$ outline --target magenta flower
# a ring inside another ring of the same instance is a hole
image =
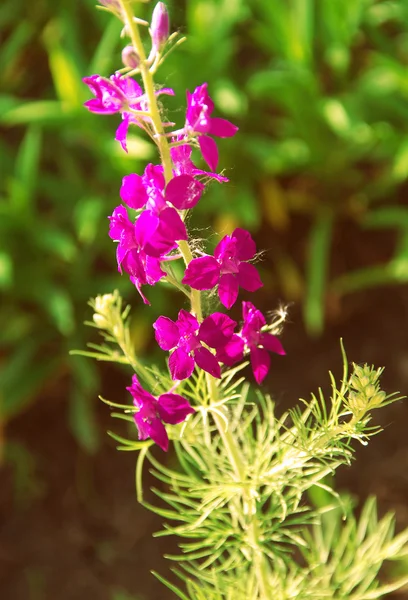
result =
[[[132,385],[126,388],[132,396],[134,405],[140,410],[133,416],[137,427],[140,440],[144,440],[149,437],[166,452],[169,445],[169,440],[168,435],[163,423],[175,425],[184,421],[188,415],[195,412],[187,400],[178,394],[168,393],[155,397],[147,391],[143,389],[138,380],[136,375],[132,376]]]
[[[186,228],[177,210],[186,210],[196,205],[201,196],[204,185],[196,180],[190,175],[182,175],[174,177],[166,187],[162,167],[149,164],[146,168],[143,177],[133,173],[123,178],[120,194],[122,200],[130,207],[137,210],[145,208],[136,222],[136,231],[141,246],[146,253],[152,256],[160,256],[177,247],[176,241],[188,239]]]
[[[109,235],[113,241],[118,242],[117,253],[118,270],[122,274],[122,270],[129,274],[130,280],[135,286],[142,298],[145,305],[150,303],[140,289],[142,285],[153,285],[167,274],[161,269],[160,262],[164,257],[156,257],[148,256],[141,247],[140,240],[135,225],[130,221],[125,207],[121,205],[115,208],[111,217],[109,217],[110,223]]]
[[[282,355],[286,354],[279,339],[274,335],[261,330],[267,325],[264,315],[250,302],[243,302],[243,315],[244,323],[240,334],[234,334],[223,348],[217,350],[216,356],[220,362],[230,366],[243,359],[245,352],[249,352],[251,364],[255,379],[259,385],[265,379],[270,367],[270,360],[269,351]]]
[[[132,111],[148,111],[148,105],[147,99],[141,87],[134,79],[116,73],[108,79],[98,75],[83,78],[83,82],[89,87],[95,98],[87,101],[83,104],[92,112],[100,114],[110,114],[121,113],[123,120],[117,129],[115,139],[119,141],[125,151],[127,151],[126,141],[128,129],[131,122],[142,128],[146,128],[146,126],[150,121],[150,117],[146,116],[139,116],[132,113]],[[154,93],[157,95],[163,94],[174,95],[174,91],[169,88],[164,88]],[[170,123],[162,123],[165,127]]]
[[[239,128],[227,120],[216,117],[210,117],[214,109],[214,104],[208,93],[207,88],[208,84],[204,83],[196,88],[193,93],[187,92],[187,108],[184,132],[187,136],[197,137],[202,155],[212,171],[216,171],[218,160],[218,150],[215,141],[209,135],[223,138],[228,137],[233,137]]]
[[[250,233],[238,227],[230,236],[225,236],[216,247],[213,256],[206,255],[192,260],[187,267],[182,283],[198,290],[206,290],[211,289],[218,284],[218,292],[221,303],[229,310],[236,301],[240,286],[247,291],[254,292],[263,285],[255,266],[245,261],[251,260],[256,252],[256,247]]]
[[[155,51],[160,51],[161,49],[168,39],[169,35],[169,30],[170,26],[169,19],[169,15],[166,6],[163,2],[158,2],[153,10],[150,31],[153,47]]]
[[[220,367],[216,358],[202,343],[214,349],[223,348],[232,336],[236,323],[226,315],[219,313],[215,313],[207,317],[200,325],[195,316],[183,309],[179,311],[177,322],[163,316],[159,317],[153,325],[157,342],[163,350],[172,351],[169,358],[169,366],[171,377],[175,380],[187,379],[192,374],[195,365],[217,378],[221,377]]]
[[[221,183],[230,181],[228,178],[213,172],[206,171],[196,168],[196,167],[191,159],[192,149],[188,144],[183,144],[171,148],[170,152],[175,175],[190,175],[194,177],[199,176],[212,178]],[[182,137],[178,135],[177,141],[181,141]]]

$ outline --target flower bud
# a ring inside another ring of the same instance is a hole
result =
[[[376,395],[377,390],[377,386],[370,384],[366,386],[364,391],[367,398],[369,399]]]
[[[167,40],[169,36],[169,15],[166,7],[163,2],[158,2],[155,7],[153,12],[152,17],[150,32],[153,44],[153,46],[156,50],[160,50],[163,46]]]
[[[140,60],[139,56],[132,45],[128,45],[123,48],[121,56],[123,64],[127,67],[132,69],[136,69],[140,64]]]
[[[369,407],[370,409],[378,407],[386,400],[386,393],[382,391],[379,391],[378,393],[369,400]]]
[[[120,2],[117,1],[119,0],[99,0],[99,3],[108,10],[117,16],[122,19],[122,8]]]
[[[111,308],[115,301],[115,298],[113,294],[106,294],[102,295],[98,295],[95,299],[94,305],[96,313],[100,314],[105,315],[109,314]]]
[[[94,313],[93,316],[93,320],[96,326],[101,329],[107,329],[107,328],[109,324],[107,320],[104,316],[100,314]]]

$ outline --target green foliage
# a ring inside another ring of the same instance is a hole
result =
[[[163,529],[156,536],[177,535],[181,554],[166,556],[178,564],[172,570],[185,583],[185,592],[156,573],[159,579],[182,600],[270,599],[286,600],[293,597],[368,600],[381,597],[408,584],[408,575],[382,584],[382,566],[385,561],[406,559],[408,555],[408,530],[394,536],[394,518],[390,513],[378,519],[375,499],[368,499],[357,519],[350,498],[338,494],[333,487],[333,475],[340,466],[350,464],[354,454],[353,442],[367,443],[381,428],[371,424],[373,410],[400,399],[396,394],[387,395],[380,387],[381,369],[353,364],[351,375],[343,347],[343,375],[339,385],[331,373],[331,397],[325,398],[322,391],[278,417],[272,399],[258,391],[254,393],[241,375],[245,363],[223,372],[221,382],[210,384],[202,370],[178,385],[177,391],[191,401],[197,411],[181,424],[167,427],[170,439],[174,440],[177,464],[167,465],[152,452],[153,440],[139,441],[109,433],[118,443],[118,450],[139,452],[136,467],[137,497],[141,503],[164,519]],[[90,301],[95,314],[90,325],[98,329],[105,341],[102,345],[91,344],[92,352],[78,352],[102,360],[128,362],[156,395],[171,388],[171,379],[158,370],[144,367],[134,353],[129,335],[128,308],[123,311],[121,296],[116,292]],[[144,499],[142,478],[147,460],[150,472],[161,485],[151,488],[159,500],[154,505]],[[135,407],[102,399],[112,410],[112,417],[133,423]],[[309,492],[315,497],[317,488],[324,492],[314,506],[307,501]]]
[[[311,224],[305,265],[295,262],[278,234],[271,245],[275,273],[265,273],[266,291],[276,284],[287,300],[303,300],[305,321],[311,333],[322,331],[327,294],[341,296],[363,288],[408,281],[408,211],[401,203],[408,171],[406,66],[408,61],[407,5],[403,2],[322,0],[188,0],[184,3],[169,1],[172,25],[187,32],[189,40],[169,56],[160,71],[163,82],[169,81],[178,94],[166,104],[171,117],[181,125],[184,116],[179,106],[185,90],[206,81],[222,114],[240,124],[240,135],[226,147],[221,140],[222,165],[235,184],[227,188],[214,184],[196,210],[191,225],[225,230],[240,225],[256,230],[263,221],[293,238],[292,215],[306,214]],[[88,114],[81,106],[88,93],[80,78],[98,72],[107,75],[120,65],[119,22],[94,9],[94,0],[85,0],[77,6],[67,0],[56,3],[5,0],[0,9],[0,24],[4,34],[0,55],[4,67],[0,95],[0,218],[0,290],[2,295],[0,389],[1,421],[7,422],[22,411],[54,381],[69,372],[71,380],[71,425],[80,442],[94,449],[96,442],[85,442],[93,426],[90,398],[96,392],[97,372],[80,375],[66,357],[68,349],[83,344],[84,332],[74,324],[82,321],[83,302],[98,292],[118,286],[112,247],[106,235],[106,216],[116,204],[118,183],[125,172],[139,172],[152,157],[150,145],[137,134],[131,135],[128,156],[112,141],[116,119]],[[397,241],[392,258],[386,264],[374,262],[334,276],[330,269],[333,235],[341,219],[359,225],[363,240],[366,230],[392,230]],[[153,290],[152,321],[167,302],[165,293]],[[141,17],[150,15],[151,5],[141,4]]]
[[[79,443],[90,452],[97,448],[97,434],[93,416],[93,405],[99,378],[93,365],[68,359],[68,349],[83,343],[83,331],[75,324],[83,320],[83,305],[93,293],[112,285],[115,278],[114,260],[106,234],[107,226],[106,215],[111,209],[106,196],[117,196],[116,182],[127,167],[129,159],[113,153],[109,142],[111,123],[101,129],[82,106],[87,94],[80,77],[93,68],[113,69],[113,58],[119,33],[117,24],[107,26],[100,16],[94,17],[93,1],[72,10],[71,3],[63,2],[52,7],[42,3],[30,6],[17,2],[2,4],[0,19],[7,36],[1,54],[7,62],[1,97],[0,192],[0,289],[2,295],[0,361],[0,420],[4,425],[69,373],[70,385],[64,386],[69,396],[69,424]],[[91,23],[91,31],[102,38],[91,56],[83,39],[84,25]],[[31,58],[24,60],[29,50],[29,56],[44,57],[48,63],[52,80],[47,79]],[[31,70],[38,74],[38,79],[32,80]],[[13,33],[13,21],[20,23]]]

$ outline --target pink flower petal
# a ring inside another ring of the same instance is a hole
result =
[[[197,332],[199,328],[199,324],[197,318],[189,312],[184,309],[181,309],[178,314],[177,325],[179,329],[181,336],[185,337],[193,335]]]
[[[195,350],[194,354],[194,358],[197,365],[202,369],[210,374],[216,378],[221,378],[221,372],[220,367],[216,358],[208,349],[202,347]]]
[[[250,302],[247,301],[242,303],[243,313],[243,317],[245,324],[248,324],[251,329],[256,329],[259,331],[262,327],[266,325],[266,320],[263,314]]]
[[[146,191],[148,195],[154,197],[157,193],[161,194],[164,190],[165,186],[165,180],[163,172],[163,167],[160,165],[156,165],[149,163],[146,167],[143,176],[143,181]]]
[[[144,285],[147,283],[146,279],[146,275],[144,261],[144,254],[135,248],[126,253],[122,261],[122,266],[123,270],[136,280],[137,280],[139,285]]]
[[[256,252],[256,245],[252,237],[249,232],[241,228],[236,228],[232,233],[231,237],[236,239],[236,244],[237,258],[242,261],[246,261],[252,259]]]
[[[267,350],[275,353],[281,355],[285,355],[286,353],[281,342],[278,337],[272,334],[266,333],[262,333],[260,337],[260,344]]]
[[[162,422],[159,418],[157,418],[152,420],[149,426],[149,434],[151,438],[163,451],[167,452],[169,445],[169,440],[167,432]]]
[[[155,331],[155,338],[157,342],[161,349],[166,350],[170,350],[178,345],[180,334],[177,324],[167,317],[161,316],[153,323],[153,327]]]
[[[165,452],[168,450],[169,442],[168,436],[165,428],[163,424],[159,418],[155,418],[150,421],[143,422],[141,418],[138,418],[140,414],[135,414],[135,420],[139,434],[139,439],[143,440],[149,437]]]
[[[158,216],[151,211],[145,209],[139,216],[136,221],[135,226],[135,236],[137,241],[139,245],[143,248],[148,244],[154,236],[159,226],[160,221]]]
[[[123,120],[118,127],[116,131],[115,138],[115,140],[119,142],[124,150],[128,153],[127,144],[127,135],[130,121],[128,115],[123,115]]]
[[[139,440],[146,440],[150,435],[149,428],[150,430],[149,424],[144,420],[140,412],[134,415],[134,419],[138,432]]]
[[[231,236],[226,235],[219,241],[214,250],[214,257],[218,260],[222,260],[223,256],[231,246]]]
[[[226,345],[226,344],[231,338],[237,323],[228,316],[219,312],[217,312],[205,318],[200,327],[198,339],[212,348],[218,348]]]
[[[253,347],[255,348],[251,348],[250,355],[251,364],[256,382],[259,384],[264,380],[269,370],[270,366],[270,355],[266,350],[259,348]]]
[[[242,262],[239,266],[239,272],[237,277],[239,285],[245,290],[250,292],[254,292],[263,286],[263,284],[261,280],[258,272],[256,268],[251,263]]]
[[[158,215],[149,210],[142,211],[136,222],[135,229],[136,239],[145,252],[149,255],[157,258],[169,252],[177,246],[176,240],[187,239],[187,232],[185,226],[180,217],[175,209],[169,207],[165,209]]]
[[[169,368],[171,376],[173,380],[182,380],[188,378],[192,373],[194,369],[194,362],[193,358],[182,349],[178,348],[170,355],[169,360]]]
[[[204,159],[212,171],[216,171],[218,163],[218,149],[216,144],[214,140],[207,136],[199,136],[198,140],[201,152]]]
[[[158,282],[161,278],[166,276],[166,272],[161,269],[160,260],[157,258],[146,255],[145,260],[146,283],[150,285],[153,285]]]
[[[165,196],[167,201],[172,203],[174,207],[180,210],[185,210],[193,208],[198,202],[201,196],[205,186],[201,183],[193,178],[191,175],[184,174],[175,177],[167,184]]]
[[[235,302],[238,296],[239,287],[238,280],[236,276],[232,274],[225,274],[221,276],[219,281],[218,294],[221,302],[226,308],[230,309]]]
[[[162,94],[173,96],[176,94],[172,88],[162,88],[154,93],[156,94],[154,95],[158,96]]]
[[[165,244],[172,248],[176,246],[175,242],[181,240],[187,240],[188,237],[185,225],[177,211],[173,207],[168,207],[161,211],[160,216],[160,224],[158,234],[162,237]]]
[[[183,284],[188,285],[194,289],[201,290],[205,290],[212,289],[218,282],[220,274],[220,268],[218,263],[214,257],[210,256],[204,256],[192,260],[187,267],[182,282]]]
[[[122,263],[128,251],[128,249],[119,244],[118,245],[116,251],[116,255],[118,267],[118,272],[122,274]]]
[[[123,205],[119,205],[113,210],[112,216],[108,217],[109,221],[109,235],[112,240],[118,242],[122,241],[124,233],[128,233],[130,235],[134,233],[134,227],[130,220],[126,209]]]
[[[223,138],[230,137],[235,135],[239,128],[229,121],[225,119],[217,117],[212,117],[210,121],[210,128],[208,133],[215,136]]]
[[[228,343],[223,347],[217,350],[216,356],[218,360],[228,366],[232,366],[244,358],[244,342],[240,336],[234,334]]]
[[[142,387],[138,379],[136,374],[133,374],[132,379],[132,385],[125,389],[133,396],[135,406],[140,407],[144,403],[155,403],[156,401],[154,397],[146,390]]]
[[[122,185],[120,191],[120,197],[128,206],[134,209],[140,209],[144,207],[148,201],[148,197],[144,186],[142,177],[136,174],[129,174],[122,179]]]
[[[158,411],[161,419],[165,422],[174,425],[184,421],[188,415],[194,413],[195,411],[187,400],[178,394],[168,393],[161,395],[158,399]]]

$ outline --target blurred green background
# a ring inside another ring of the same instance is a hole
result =
[[[232,140],[220,141],[220,162],[231,182],[228,186],[213,184],[193,214],[193,227],[224,231],[239,225],[250,229],[267,255],[262,268],[264,301],[271,309],[279,300],[301,306],[305,328],[310,336],[323,334],[326,323],[341,313],[343,297],[367,289],[408,282],[408,206],[406,202],[408,166],[408,2],[399,0],[169,0],[172,27],[189,36],[158,71],[158,81],[175,89],[176,97],[165,101],[171,118],[180,127],[184,120],[185,92],[207,80],[218,114],[238,124],[241,132]],[[10,423],[47,397],[65,401],[59,417],[85,452],[97,452],[101,430],[94,416],[102,371],[90,361],[67,355],[70,349],[84,347],[90,334],[81,323],[91,315],[86,304],[90,297],[118,288],[135,308],[133,336],[140,352],[149,353],[150,324],[165,311],[170,297],[163,287],[147,290],[153,306],[147,311],[127,280],[116,273],[115,249],[107,234],[108,216],[118,203],[118,191],[123,174],[142,171],[147,162],[156,160],[154,148],[134,131],[127,156],[113,139],[118,118],[92,115],[82,105],[91,95],[80,79],[94,73],[108,75],[121,66],[120,22],[95,8],[95,1],[3,0],[0,6],[1,47],[0,136],[0,426],[1,454],[17,474],[29,469],[30,453],[8,436]],[[140,5],[140,16],[149,18],[154,3]]]

